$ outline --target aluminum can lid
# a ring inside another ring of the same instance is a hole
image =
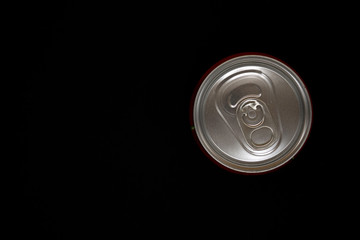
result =
[[[273,170],[288,162],[301,148],[309,135],[312,119],[312,110],[310,98],[307,89],[298,75],[292,69],[282,62],[272,57],[258,54],[250,54],[237,56],[229,59],[215,67],[203,79],[196,93],[192,109],[194,129],[196,135],[202,147],[211,158],[221,165],[230,170],[242,173],[261,173]]]

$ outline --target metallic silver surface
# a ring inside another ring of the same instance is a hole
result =
[[[252,173],[259,173],[269,171],[283,165],[297,153],[304,143],[309,133],[312,119],[312,110],[309,96],[305,87],[298,75],[283,63],[270,57],[259,55],[243,55],[231,59],[219,65],[208,74],[200,86],[195,98],[193,109],[193,118],[195,131],[203,147],[212,158],[222,165],[237,172]]]

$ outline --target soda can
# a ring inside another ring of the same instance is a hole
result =
[[[261,54],[245,54],[231,57],[212,68],[202,79],[196,91],[192,106],[192,128],[201,146],[207,155],[217,163],[229,170],[241,173],[250,174],[262,173],[274,170],[286,163],[296,155],[306,141],[310,131],[312,120],[312,108],[310,99],[307,89],[298,74],[281,61],[270,56]]]

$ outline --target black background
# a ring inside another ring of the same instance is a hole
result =
[[[23,40],[26,47],[24,62],[28,65],[23,107],[25,155],[23,159],[24,193],[21,233],[41,239],[120,239],[130,233],[136,236],[186,236],[221,233],[234,235],[241,239],[300,236],[304,237],[333,231],[334,215],[342,211],[334,197],[339,195],[341,166],[334,164],[339,146],[334,133],[328,134],[335,119],[328,117],[334,106],[329,106],[328,101],[335,98],[334,91],[338,86],[330,84],[330,79],[336,79],[337,75],[333,70],[344,52],[351,50],[348,45],[339,43],[335,38],[351,39],[349,29],[342,27],[351,21],[349,14],[341,21],[332,14],[336,6],[319,7],[300,4],[253,3],[217,1],[195,4],[191,2],[114,4],[91,2],[52,2],[29,4],[22,24],[26,30]],[[242,52],[261,52],[279,58],[291,66],[302,78],[311,96],[314,116],[310,136],[301,152],[288,164],[274,172],[257,176],[238,175],[221,169],[204,156],[193,138],[189,118],[191,98],[195,86],[205,72],[214,64],[225,57]]]

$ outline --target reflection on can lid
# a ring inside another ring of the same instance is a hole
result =
[[[196,94],[193,106],[193,119],[195,133],[205,151],[218,163],[230,170],[245,173],[263,173],[277,168],[292,158],[302,147],[309,133],[312,119],[312,110],[309,96],[305,86],[298,75],[290,68],[280,61],[268,56],[252,54],[234,57],[222,63],[213,69],[203,80]]]

